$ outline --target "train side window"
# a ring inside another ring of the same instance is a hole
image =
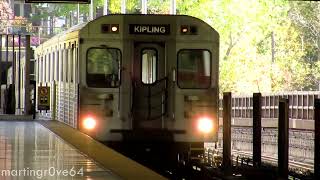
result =
[[[73,76],[74,70],[74,58],[75,60],[74,53],[74,45],[73,43],[71,47],[70,58],[70,82],[73,82],[74,78]]]
[[[41,59],[41,63],[40,61],[41,65],[41,81],[42,83],[46,80],[44,80],[45,76],[45,72],[44,65],[45,56],[44,54],[42,58]]]
[[[120,84],[120,80],[119,69],[121,57],[121,53],[119,49],[111,48],[94,47],[87,50],[87,73],[86,80],[88,87],[105,88],[111,88],[118,87]]]
[[[47,78],[46,73],[47,72],[46,63],[47,55],[44,55],[43,66],[43,81],[45,84],[46,80],[46,76]]]
[[[40,57],[38,56],[35,62],[35,68],[36,66],[35,71],[35,77],[37,82],[40,82],[39,77],[39,63]]]
[[[57,81],[59,81],[59,49],[57,49],[56,54],[55,70],[56,71],[55,74],[56,72],[55,79]]]
[[[142,50],[141,59],[141,79],[144,84],[150,84],[154,83],[157,79],[157,61],[158,63],[157,53],[156,49],[144,49]]]
[[[53,50],[52,55],[52,61],[51,66],[52,64],[51,75],[51,80],[54,81],[55,79],[55,61],[56,61],[55,57],[55,53]]]
[[[39,82],[42,82],[43,71],[42,66],[43,56],[39,57],[39,63],[38,61],[39,67],[39,75],[38,73]]]
[[[79,71],[78,73],[79,69],[79,50],[77,46],[76,51],[75,55],[76,53],[75,65],[75,82],[78,83],[79,83]]]
[[[209,51],[208,50],[192,49],[183,49],[185,50],[180,50],[178,53],[178,67],[177,82],[179,87],[181,88],[192,89],[196,89],[209,88],[211,83],[211,55]]]
[[[41,58],[39,55],[38,57],[36,65],[37,63],[37,73],[36,74],[38,82],[41,82],[40,77],[41,74],[40,69],[40,62]]]
[[[51,64],[51,53],[49,53],[48,56],[48,58],[46,62],[47,64],[48,69],[47,70],[47,82],[50,82],[51,80],[51,73],[50,75],[51,71],[50,72]]]
[[[69,73],[68,75],[69,71],[69,68],[68,70],[69,66],[69,58],[70,60],[69,55],[69,48],[65,49],[65,54],[66,52],[64,61],[65,63],[64,62],[65,68],[65,82],[68,82],[69,78]]]
[[[60,68],[59,73],[60,71],[60,77],[59,79],[62,83],[64,80],[63,72],[64,70],[64,59],[65,61],[64,57],[64,53],[65,55],[63,47],[64,46],[60,47],[60,60],[59,64],[60,62],[59,66],[60,64],[59,70]]]

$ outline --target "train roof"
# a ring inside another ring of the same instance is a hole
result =
[[[82,23],[71,27],[67,30],[57,35],[57,36],[68,33],[81,30],[82,29],[88,24],[94,22],[94,21],[99,19],[102,18],[116,16],[140,16],[142,17],[147,16],[151,17],[149,16],[160,17],[158,16],[167,17],[187,17],[192,18],[203,23],[207,24],[207,23],[200,19],[192,16],[186,15],[173,15],[155,14],[109,14],[111,15],[107,15],[101,16],[97,18],[92,21]],[[211,26],[210,27],[213,29]]]
[[[67,34],[69,34],[73,32],[79,32],[84,29],[90,24],[100,20],[101,19],[109,17],[111,18],[112,17],[134,17],[134,16],[139,17],[163,17],[174,18],[172,17],[180,18],[185,17],[183,18],[188,18],[193,19],[199,22],[199,23],[207,25],[208,28],[210,28],[217,33],[218,37],[219,36],[217,31],[201,19],[192,16],[186,15],[172,15],[154,14],[113,14],[109,15],[101,16],[91,21],[82,23],[71,27],[67,30],[60,33],[52,37],[51,39],[57,39],[57,40],[63,37]],[[37,49],[47,45],[47,41],[37,47]]]

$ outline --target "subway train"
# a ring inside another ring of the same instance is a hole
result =
[[[203,21],[190,16],[180,15],[128,15],[120,14],[103,16],[89,22],[77,25],[53,37],[37,47],[35,51],[35,66],[37,87],[44,86],[50,87],[50,110],[38,112],[38,117],[59,121],[73,127],[99,141],[116,147],[135,148],[139,151],[149,152],[154,145],[159,149],[169,149],[173,156],[182,155],[192,157],[203,150],[204,142],[217,142],[218,120],[219,35],[217,31]]]

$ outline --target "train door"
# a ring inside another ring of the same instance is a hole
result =
[[[167,112],[167,84],[165,55],[164,44],[156,43],[134,43],[134,55],[132,84],[133,90],[132,94],[133,98],[132,105],[133,127],[135,129],[143,129],[145,128],[160,129],[164,127],[164,119]]]

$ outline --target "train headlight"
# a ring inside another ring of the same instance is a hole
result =
[[[96,120],[92,117],[86,117],[83,121],[83,127],[86,129],[90,130],[95,128],[96,124]]]
[[[197,122],[197,127],[200,132],[205,133],[209,133],[213,131],[214,126],[213,124],[213,120],[211,118],[205,117],[200,117]]]

